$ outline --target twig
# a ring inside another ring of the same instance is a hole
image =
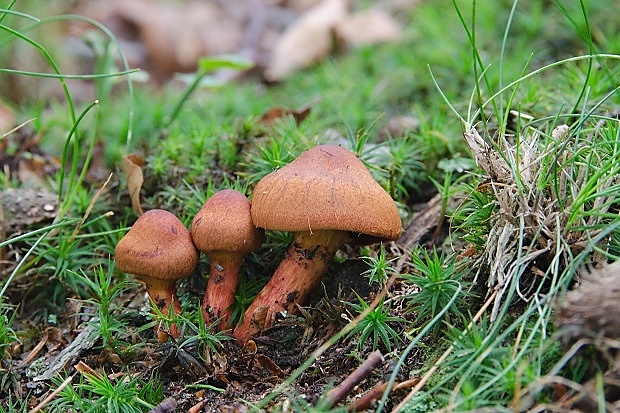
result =
[[[44,346],[47,342],[49,338],[49,332],[46,330],[43,337],[37,345],[32,349],[28,355],[20,364],[20,366],[25,366],[30,364],[43,348]]]
[[[4,139],[5,138],[9,135],[17,131],[33,121],[37,119],[36,118],[32,118],[25,121],[19,125],[10,130],[10,131],[0,134],[0,140]]]
[[[379,350],[376,350],[369,355],[366,360],[336,387],[332,389],[327,393],[325,401],[325,406],[330,407],[342,400],[350,393],[352,389],[368,376],[378,365],[384,362],[384,358]]]
[[[251,411],[259,411],[291,385],[294,381],[302,375],[304,371],[310,367],[321,355],[358,325],[368,315],[375,310],[395,282],[396,278],[400,276],[398,269],[388,280],[382,290],[375,298],[372,303],[338,332],[316,349],[311,354],[302,365],[297,368],[292,374],[259,402],[249,407]]]
[[[42,401],[29,412],[30,413],[36,413],[42,409],[44,407],[70,383],[73,378],[73,374],[72,376],[67,377],[59,386]]]
[[[392,411],[392,413],[400,412],[404,407],[413,397],[428,381],[434,373],[447,358],[455,348],[452,344],[434,364],[425,375],[421,378],[419,382],[411,391]],[[497,293],[495,290],[480,309],[466,328],[460,335],[464,335],[479,319],[484,313],[488,307],[493,301]]]
[[[381,397],[387,388],[388,383],[384,382],[379,382],[371,389],[365,393],[347,408],[349,412],[355,412],[365,410],[369,408],[373,402]],[[391,391],[401,389],[412,387],[419,383],[420,378],[414,378],[400,383],[396,383],[392,386]]]
[[[68,241],[70,243],[73,241],[79,232],[82,226],[90,214],[95,204],[101,195],[103,191],[107,185],[110,181],[113,175],[111,172],[107,179],[93,197],[86,210],[82,218],[75,228]],[[111,213],[109,211],[106,215]]]

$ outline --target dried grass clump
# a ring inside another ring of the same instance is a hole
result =
[[[518,137],[502,136],[497,144],[489,144],[473,127],[464,135],[478,165],[489,178],[477,189],[491,191],[497,208],[491,218],[490,229],[479,262],[489,273],[487,284],[491,292],[497,291],[491,317],[495,321],[510,285],[515,282],[515,292],[525,301],[530,300],[547,280],[552,285],[565,268],[574,262],[574,257],[591,247],[610,218],[610,209],[618,197],[618,153],[616,148],[601,150],[604,139],[601,129],[607,125],[601,121],[587,135],[572,133],[567,125],[559,125],[549,136],[530,128],[527,133],[521,133]]]

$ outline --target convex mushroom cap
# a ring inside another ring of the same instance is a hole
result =
[[[193,219],[190,230],[194,244],[201,252],[222,251],[233,253],[248,253],[257,249],[261,246],[264,240],[264,231],[256,227],[251,218],[250,212],[251,204],[245,195],[233,189],[225,189],[216,193],[208,199]]]
[[[189,231],[175,215],[167,211],[159,209],[155,209],[146,212],[137,219],[132,227],[118,243],[115,249],[115,260],[118,271],[132,274],[144,282],[148,293],[152,300],[163,313],[167,313],[171,306],[176,314],[180,313],[181,309],[176,293],[176,282],[189,276],[197,266],[198,258],[198,253],[192,241]],[[174,324],[170,328],[170,333],[174,338],[178,338],[180,333]],[[167,340],[167,334],[156,328],[159,341]]]
[[[167,211],[159,209],[154,209],[146,212],[139,217],[131,228],[116,246],[115,253],[116,266],[120,271],[133,274],[139,278],[144,278],[160,280],[177,280],[189,276],[196,267],[198,260],[198,253],[192,241],[189,231],[175,215]]]
[[[361,243],[398,239],[402,231],[402,222],[396,205],[390,196],[374,179],[361,160],[348,150],[340,146],[327,144],[317,146],[303,153],[288,165],[267,175],[256,185],[252,200],[252,218],[256,226],[270,230],[289,231],[339,230],[350,232],[354,243],[356,236],[362,236]]]

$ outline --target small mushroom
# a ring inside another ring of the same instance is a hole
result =
[[[167,211],[159,209],[155,209],[146,212],[139,217],[131,228],[118,243],[115,249],[115,262],[119,271],[132,274],[144,283],[148,294],[152,300],[163,313],[167,314],[171,306],[176,314],[180,313],[181,309],[176,292],[176,282],[189,276],[197,266],[198,258],[198,252],[192,241],[189,231],[175,215]],[[157,337],[160,342],[165,342],[168,337],[167,333],[156,328]],[[176,325],[171,325],[170,334],[173,338],[178,339],[180,333]]]
[[[232,314],[230,308],[234,302],[234,298],[244,257],[249,253],[258,249],[264,241],[264,230],[254,227],[250,212],[251,204],[245,195],[235,190],[225,189],[210,197],[193,219],[190,232],[195,245],[200,251],[204,252],[210,264],[210,273],[202,307],[205,322],[212,322],[221,318],[220,326],[225,327],[230,320]]]
[[[338,249],[345,243],[367,244],[387,240],[396,240],[402,232],[402,224],[397,207],[387,192],[376,182],[362,162],[351,151],[336,145],[321,145],[308,150],[288,165],[264,177],[256,186],[253,193],[251,212],[255,226],[265,229],[294,232],[294,238],[284,258],[270,280],[248,308],[242,321],[233,332],[238,341],[243,342],[270,325],[277,312],[296,313],[298,305],[303,304],[311,291],[321,280]]]

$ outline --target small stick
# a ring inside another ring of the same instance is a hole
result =
[[[370,312],[374,311],[393,285],[395,281],[400,275],[399,273],[402,267],[397,264],[395,272],[388,280],[379,294],[374,299],[371,304],[340,330],[320,346],[314,350],[302,365],[292,372],[290,376],[280,384],[266,396],[253,406],[253,411],[259,411],[265,408],[265,406],[279,395],[307,370],[321,355],[359,324]]]
[[[47,330],[39,343],[34,347],[28,355],[21,363],[22,367],[23,366],[30,364],[39,353],[47,342],[49,338],[49,334]]]
[[[375,367],[384,362],[384,358],[378,349],[374,352],[370,353],[366,360],[343,381],[336,387],[332,389],[327,393],[325,402],[327,407],[331,407],[336,403],[345,398],[348,393],[358,384],[370,374]]]
[[[89,375],[97,379],[101,379],[102,378],[101,374],[96,371],[84,362],[83,361],[79,361],[74,367],[77,371],[83,374]]]
[[[365,410],[371,407],[372,402],[380,398],[387,388],[387,382],[379,382],[370,390],[365,393],[347,408],[349,412],[355,412]],[[393,384],[391,391],[395,390],[412,387],[418,384],[421,378],[416,378]]]
[[[57,395],[72,381],[73,377],[73,375],[68,377],[67,377],[59,386],[42,401],[29,412],[30,413],[36,413],[40,411],[46,405]]]

